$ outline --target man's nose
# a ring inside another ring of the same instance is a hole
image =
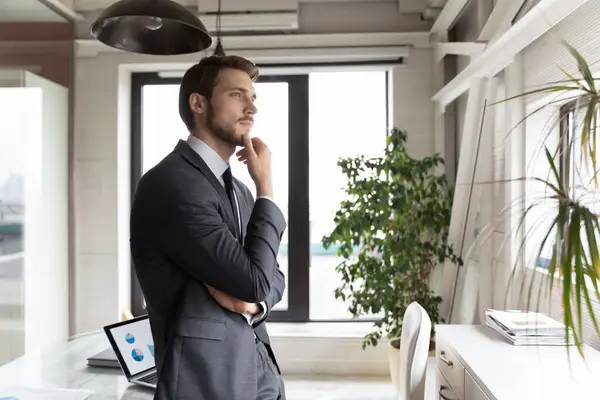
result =
[[[257,108],[254,103],[249,103],[246,109],[245,113],[248,115],[253,115],[257,113]]]

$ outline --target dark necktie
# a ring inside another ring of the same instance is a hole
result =
[[[228,195],[233,212],[234,216],[234,220],[236,231],[236,237],[239,240],[241,234],[240,230],[239,221],[240,221],[239,212],[233,186],[233,179],[231,169],[227,167],[227,170],[222,174],[225,186],[226,191]]]

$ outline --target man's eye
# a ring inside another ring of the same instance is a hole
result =
[[[242,96],[241,93],[237,92],[233,92],[232,95],[232,96],[237,97],[238,97],[238,98]]]

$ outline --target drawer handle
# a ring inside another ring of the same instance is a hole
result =
[[[449,389],[449,387],[442,385],[440,387],[439,394],[439,398],[441,398],[443,400],[457,400],[455,399],[450,398],[443,394],[443,392],[445,389]]]
[[[453,362],[445,357],[445,353],[443,350],[440,354],[440,360],[446,364],[448,366],[453,366]]]

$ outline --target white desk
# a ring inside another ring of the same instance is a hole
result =
[[[436,399],[444,400],[600,400],[600,353],[587,345],[584,351],[586,358],[584,362],[574,347],[570,349],[570,365],[566,347],[556,346],[514,346],[505,341],[499,334],[486,327],[466,325],[438,325],[436,329]]]
[[[22,386],[64,389],[82,389],[94,392],[87,400],[153,400],[153,390],[129,384],[120,369],[87,367],[86,358],[108,348],[110,345],[103,332],[96,332],[59,345],[51,350],[41,355],[29,354],[0,367],[0,386]],[[388,377],[358,379],[354,376],[324,377],[284,376],[288,400],[392,400],[394,396],[394,389]],[[387,364],[387,354],[383,346],[382,362]],[[331,354],[324,354],[320,357],[331,357]],[[355,344],[352,340],[348,346]],[[360,350],[360,342],[356,344]]]
[[[38,355],[31,354],[21,357],[14,361],[0,367],[0,386],[26,386],[61,389],[86,389],[94,392],[88,400],[150,400],[154,397],[152,389],[146,389],[137,385],[130,385],[122,373],[120,369],[87,367],[86,358],[103,350],[110,346],[103,333],[97,332],[60,345],[48,352]]]

